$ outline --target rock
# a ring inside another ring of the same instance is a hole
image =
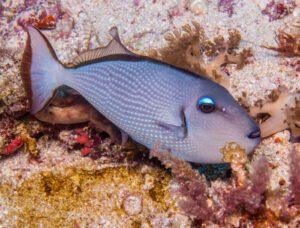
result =
[[[142,197],[138,194],[132,194],[128,196],[124,199],[124,200],[122,205],[125,212],[129,215],[136,215],[140,213],[141,213],[142,209]]]

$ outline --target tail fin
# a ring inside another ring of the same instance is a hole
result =
[[[43,35],[39,30],[33,27],[27,27],[28,37],[25,50],[23,56],[21,67],[21,74],[24,86],[28,97],[30,102],[30,110],[33,115],[44,108],[52,97],[56,88],[62,84],[62,80],[65,69],[58,59],[54,51],[49,42]]]

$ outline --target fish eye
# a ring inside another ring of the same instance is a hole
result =
[[[211,97],[206,96],[201,98],[198,101],[197,105],[201,112],[202,111],[204,113],[210,113],[214,111],[216,109],[215,102]]]

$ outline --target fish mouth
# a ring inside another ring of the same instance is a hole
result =
[[[252,132],[247,135],[248,138],[251,139],[256,139],[261,137],[261,132],[259,128],[257,128],[259,127],[255,128]]]

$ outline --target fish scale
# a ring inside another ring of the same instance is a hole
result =
[[[109,119],[126,132],[135,140],[152,148],[155,144],[164,142],[166,148],[178,145],[178,147],[189,146],[188,143],[184,143],[174,137],[164,134],[162,128],[153,124],[157,121],[168,121],[168,114],[171,108],[178,109],[178,102],[186,97],[187,93],[184,89],[186,84],[192,85],[195,80],[193,77],[186,76],[182,71],[176,71],[168,66],[163,66],[147,61],[109,61],[102,63],[98,63],[88,66],[84,66],[71,71],[75,79],[71,86],[84,96],[87,100]],[[90,83],[94,83],[92,87],[94,91],[84,89],[84,85],[90,85]],[[142,87],[139,85],[143,85],[144,90],[140,89],[136,91],[135,87]],[[101,93],[95,92],[100,90]],[[134,134],[139,131],[138,135]],[[102,74],[105,70],[106,74]],[[149,141],[149,136],[152,137]]]

